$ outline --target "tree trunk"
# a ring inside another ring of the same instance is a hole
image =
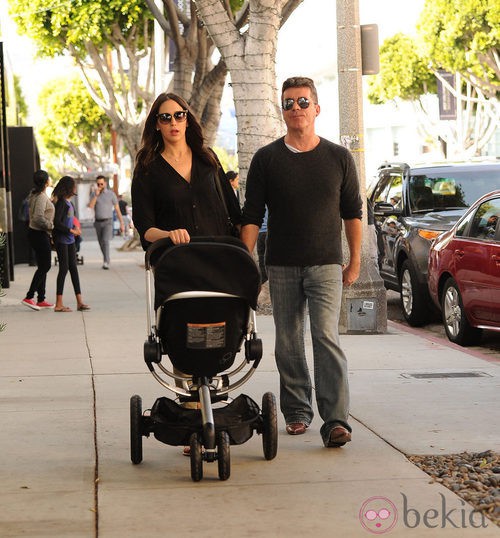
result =
[[[238,139],[238,155],[240,179],[240,188],[244,189],[248,169],[252,156],[258,148],[270,142],[283,134],[283,127],[277,95],[275,63],[278,33],[285,13],[287,18],[300,3],[296,0],[292,2],[285,0],[249,0],[248,30],[241,34],[235,23],[228,15],[222,3],[218,0],[197,0],[198,14],[225,62],[230,73],[237,121]]]

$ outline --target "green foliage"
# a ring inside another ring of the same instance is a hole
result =
[[[245,1],[246,0],[230,0],[230,5],[232,13],[236,13],[237,12],[241,9]]]
[[[56,158],[63,158],[69,154],[75,155],[74,149],[92,158],[95,153],[105,156],[109,154],[111,123],[107,116],[91,97],[80,78],[74,76],[70,78],[60,78],[47,83],[42,89],[39,96],[39,103],[44,119],[38,130],[44,145],[49,153]]]
[[[369,88],[368,99],[375,104],[380,104],[399,97],[404,100],[417,100],[421,94],[436,92],[436,82],[434,76],[427,66],[429,62],[419,54],[417,44],[414,39],[403,34],[398,34],[385,40],[380,49],[380,73],[369,79]]]
[[[36,42],[40,55],[47,56],[53,56],[62,53],[69,48],[82,57],[86,56],[85,43],[90,41],[99,48],[109,42],[111,29],[115,26],[120,29],[124,37],[134,30],[135,25],[147,18],[152,20],[152,16],[147,9],[143,0],[87,0],[54,2],[54,0],[8,0],[10,13],[17,24],[19,32],[28,36]],[[137,35],[137,46],[140,47],[141,35]]]
[[[444,69],[450,72],[468,73],[485,92],[494,96],[500,89],[498,57],[500,45],[500,2],[496,0],[426,0],[425,6],[418,24],[418,28],[424,44],[427,55],[431,58],[434,69]]]
[[[237,155],[229,154],[225,148],[217,147],[213,147],[213,149],[217,155],[222,166],[225,172],[230,171],[228,170],[238,171],[238,159]]]
[[[419,34],[416,40],[400,34],[384,41],[380,49],[380,73],[369,81],[369,98],[372,103],[382,103],[397,97],[406,100],[414,100],[426,93],[436,93],[436,85],[432,72],[440,68],[453,73],[459,72],[490,96],[497,94],[500,89],[498,57],[500,40],[500,2],[496,0],[426,0],[418,25]]]
[[[21,88],[20,79],[19,75],[13,75],[14,87],[15,99],[17,111],[17,124],[21,125],[25,124],[27,117],[28,111],[28,107]]]

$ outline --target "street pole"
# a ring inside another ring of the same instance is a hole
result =
[[[361,32],[359,21],[359,0],[337,0],[336,8],[337,22],[339,111],[339,129],[341,143],[351,151],[357,168],[360,184],[360,190],[363,202],[363,236],[360,279],[353,285],[344,289],[339,327],[340,332],[344,334],[370,334],[385,333],[387,329],[387,312],[386,291],[378,271],[375,230],[373,225],[368,225],[366,197],[366,183],[364,141],[363,108]],[[344,251],[348,253],[347,242],[344,236]]]

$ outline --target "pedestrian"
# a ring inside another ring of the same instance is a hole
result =
[[[339,343],[338,326],[343,285],[350,286],[359,278],[362,225],[362,204],[354,160],[347,149],[318,136],[315,131],[315,119],[321,113],[314,81],[305,77],[292,77],[283,82],[281,97],[283,116],[287,129],[285,136],[259,149],[252,159],[247,178],[245,203],[243,213],[242,239],[250,250],[254,248],[267,206],[268,220],[266,263],[276,334],[275,355],[280,377],[280,406],[286,422],[286,431],[291,435],[304,434],[313,419],[311,378],[306,361],[304,339],[305,312],[308,307],[313,348],[315,395],[322,424],[320,431],[325,447],[337,447],[351,441],[351,427],[348,422],[349,400],[347,361]],[[341,232],[343,222],[350,255],[349,263],[343,267]]]
[[[110,242],[113,237],[113,211],[115,211],[116,215],[120,222],[120,231],[123,235],[124,229],[124,224],[116,195],[113,191],[107,188],[106,178],[102,175],[98,175],[96,179],[96,187],[91,193],[90,199],[88,207],[95,210],[95,219],[94,224],[100,248],[103,255],[103,269],[108,270],[110,262]]]
[[[86,311],[91,310],[89,306],[83,302],[81,292],[77,263],[75,238],[81,234],[81,230],[75,224],[74,218],[75,214],[75,209],[70,199],[76,194],[76,182],[71,176],[64,176],[58,182],[53,191],[53,197],[55,204],[54,231],[54,241],[57,253],[59,265],[59,270],[57,278],[56,302],[54,312],[72,312],[71,308],[64,306],[63,301],[63,294],[65,279],[69,270],[77,304],[77,311]]]
[[[234,194],[238,201],[239,204],[240,202],[239,180],[239,176],[238,172],[230,170],[226,174],[226,178],[229,182],[233,190]]]
[[[118,203],[124,226],[124,234],[125,238],[128,237],[130,228],[131,227],[129,214],[128,213],[128,202],[124,199],[123,194],[120,194],[118,198]]]
[[[131,189],[134,225],[138,232],[144,249],[157,240],[168,237],[175,244],[189,243],[192,236],[224,236],[229,234],[228,216],[234,225],[239,226],[241,219],[240,208],[214,152],[205,145],[202,127],[183,98],[173,93],[161,93],[154,102],[146,120],[142,136],[141,148],[137,154]],[[182,372],[174,368],[175,375],[186,376]],[[189,455],[189,447],[184,447],[184,455]],[[189,407],[194,404],[188,402],[182,405]],[[181,382],[176,379],[176,384],[180,386]]]
[[[201,126],[184,99],[174,93],[162,93],[155,100],[146,120],[140,149],[137,155],[132,184],[132,201],[134,225],[138,232],[145,250],[155,240],[168,237],[175,244],[190,242],[190,236],[219,236],[228,235],[228,215],[235,226],[241,223],[240,208],[214,152],[205,145]]]
[[[54,226],[54,206],[45,192],[50,183],[49,174],[44,170],[37,170],[33,177],[34,187],[31,191],[28,198],[29,217],[28,232],[28,241],[35,254],[37,268],[34,274],[26,296],[21,303],[34,310],[54,308],[54,305],[46,301],[46,277],[51,265],[51,232]],[[37,302],[33,299],[36,292]]]

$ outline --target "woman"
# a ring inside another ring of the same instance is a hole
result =
[[[140,149],[137,155],[131,190],[132,197],[133,221],[145,250],[153,242],[162,238],[170,238],[174,244],[189,243],[191,236],[223,236],[231,233],[230,222],[237,227],[241,221],[241,212],[236,198],[214,153],[205,145],[202,129],[185,100],[173,93],[162,93],[155,100],[146,120]],[[184,454],[189,456],[189,447],[185,447]],[[183,374],[174,368],[174,373]],[[184,404],[188,407],[193,404]]]
[[[59,270],[57,278],[56,302],[54,312],[72,312],[70,308],[63,305],[63,292],[65,279],[68,271],[69,270],[77,302],[77,310],[82,311],[90,310],[89,306],[83,302],[81,294],[76,255],[75,239],[81,232],[79,228],[75,226],[74,221],[75,212],[74,207],[70,200],[75,194],[76,183],[74,179],[68,176],[64,176],[59,181],[54,189],[53,194],[55,205],[54,230],[54,238],[59,264]]]
[[[137,155],[132,185],[133,222],[138,231],[144,250],[151,243],[161,238],[170,238],[174,244],[188,243],[191,236],[220,236],[229,234],[228,213],[233,225],[239,225],[241,220],[239,205],[214,153],[205,145],[201,126],[191,111],[186,101],[174,93],[161,93],[153,104],[145,123],[141,147]]]
[[[33,175],[34,186],[28,198],[29,210],[29,218],[28,241],[35,253],[37,268],[34,275],[29,289],[22,303],[32,309],[36,310],[53,308],[55,306],[45,300],[46,284],[46,276],[51,266],[51,248],[50,233],[53,228],[54,210],[54,206],[46,193],[50,180],[47,172],[43,170],[38,170]],[[35,291],[37,294],[37,303],[34,300]]]

